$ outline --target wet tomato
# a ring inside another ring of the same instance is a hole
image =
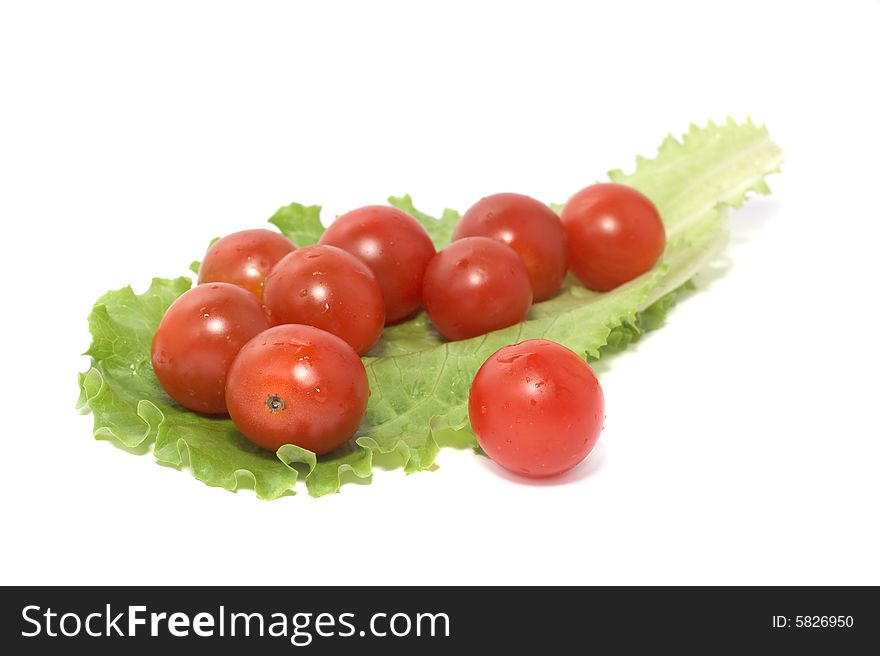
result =
[[[319,243],[339,247],[356,256],[370,267],[381,288],[385,304],[386,323],[391,324],[400,321],[413,313],[421,305],[423,276],[428,263],[435,254],[435,248],[426,230],[409,214],[390,206],[368,206],[353,210],[337,218],[323,234]]]
[[[567,271],[568,257],[566,234],[559,217],[545,204],[529,196],[512,193],[500,193],[484,197],[465,212],[455,230],[453,240],[473,236],[491,237],[508,245],[523,259],[529,274],[535,302],[546,300],[553,296],[561,286]]]
[[[176,402],[193,411],[209,414],[226,413],[225,384],[228,370],[242,346],[256,335],[272,326],[269,313],[256,296],[240,287],[226,283],[210,283],[195,287],[182,295],[171,305],[160,322],[153,339],[151,353],[153,369],[161,386]]]
[[[384,323],[384,302],[379,284],[368,266],[346,251],[329,245],[315,245],[299,249],[284,257],[275,267],[265,281],[264,299],[277,323],[304,324],[320,328],[340,337],[360,354],[366,353],[379,339]]]
[[[239,429],[249,440],[266,449],[274,451],[284,444],[294,444],[321,455],[338,448],[353,436],[365,413],[369,392],[365,368],[356,352],[343,340],[325,331],[307,325],[281,325],[261,333],[242,348],[229,372],[226,388],[226,401],[231,418]]]
[[[574,467],[588,455],[598,440],[604,422],[604,398],[599,382],[588,364],[574,352],[559,344],[545,340],[529,340],[521,343],[504,347],[488,358],[479,370],[472,384],[469,399],[469,419],[480,446],[497,464],[514,473],[530,477],[545,477],[560,474]]]
[[[659,213],[651,200],[635,189],[621,184],[605,183],[590,186],[576,193],[564,207],[561,217],[568,239],[570,268],[586,287],[598,291],[608,291],[649,271],[662,254],[665,246],[665,229]]]
[[[262,298],[264,282],[272,268],[286,255],[296,249],[295,245],[284,235],[266,229],[254,229],[233,233],[216,241],[208,250],[200,266],[198,280],[199,284],[211,282],[226,282],[240,286],[254,293],[257,297]]]
[[[423,300],[426,312],[436,329],[445,337],[452,340],[466,339],[515,324],[525,319],[532,304],[532,291],[527,270],[521,258],[509,247],[498,241],[485,237],[467,237],[453,242],[434,257],[426,269],[423,287]]]

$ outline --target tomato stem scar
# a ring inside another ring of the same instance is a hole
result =
[[[276,413],[281,411],[285,409],[286,405],[283,399],[279,395],[273,394],[268,396],[266,400],[266,404],[269,409],[270,413]]]

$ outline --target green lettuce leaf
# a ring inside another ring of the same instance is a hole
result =
[[[455,228],[460,218],[460,214],[456,211],[448,208],[444,209],[439,219],[424,213],[414,207],[411,197],[407,195],[400,197],[388,197],[389,204],[409,214],[418,220],[426,229],[436,248],[440,249],[450,243]]]
[[[279,208],[268,221],[277,227],[299,247],[313,245],[317,242],[324,230],[320,220],[321,206],[305,206],[298,203],[292,203],[286,206]]]
[[[526,322],[470,340],[446,343],[431,327],[424,313],[386,330],[380,342],[364,360],[372,392],[367,413],[355,439],[334,453],[319,457],[296,446],[285,446],[274,454],[257,448],[244,439],[228,419],[207,418],[180,408],[160,389],[151,370],[149,349],[153,333],[168,305],[192,285],[188,278],[156,279],[145,293],[137,295],[129,288],[108,293],[97,302],[89,318],[93,342],[87,353],[92,359],[92,367],[80,377],[80,409],[94,413],[94,434],[140,454],[151,448],[158,461],[177,467],[189,466],[198,480],[231,490],[251,486],[260,498],[272,499],[290,493],[302,472],[309,492],[316,496],[338,491],[346,477],[368,478],[377,459],[386,467],[398,466],[411,473],[431,466],[441,446],[474,444],[467,430],[467,397],[471,380],[482,362],[501,346],[530,338],[554,339],[590,359],[626,348],[647,331],[660,327],[669,308],[691,287],[690,279],[725,246],[727,232],[726,207],[739,207],[749,192],[769,193],[764,177],[777,170],[783,155],[763,127],[728,120],[724,125],[692,126],[682,139],[666,138],[654,159],[638,158],[633,174],[611,171],[610,179],[636,187],[655,201],[667,227],[667,250],[655,269],[610,293],[588,291],[570,277],[557,297],[534,306]],[[270,221],[300,246],[317,242],[322,231],[319,207],[294,204],[279,209]],[[459,215],[448,208],[438,220],[417,210],[409,196],[389,198],[389,202],[415,216],[425,226],[438,248],[448,243]]]

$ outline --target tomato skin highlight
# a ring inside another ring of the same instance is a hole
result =
[[[253,229],[233,233],[220,239],[210,246],[199,268],[198,283],[203,284],[210,282],[224,282],[237,285],[255,294],[258,298],[262,298],[265,279],[276,264],[285,256],[297,248],[287,237],[279,233],[263,229]]]
[[[604,396],[600,385],[590,366],[574,352],[559,344],[545,340],[535,339],[504,347],[488,358],[478,371],[471,387],[469,399],[469,419],[480,446],[496,463],[515,474],[537,478],[560,475],[583,461],[596,444],[604,423]]]
[[[190,289],[173,302],[161,320],[152,340],[151,357],[154,372],[162,388],[179,404],[191,410],[206,414],[226,414],[225,385],[228,370],[242,346],[255,336],[273,325],[269,312],[255,295],[240,287],[227,283],[209,283]]]
[[[381,288],[385,304],[386,324],[393,324],[409,316],[418,309],[422,301],[422,283],[425,269],[435,253],[434,245],[424,227],[408,214],[396,208],[388,206],[365,206],[351,211],[338,217],[321,236],[319,243],[339,247],[357,257],[371,269]]]
[[[528,270],[535,303],[549,299],[559,290],[566,275],[568,263],[568,250],[566,234],[559,218],[551,208],[537,200],[525,195],[513,193],[499,193],[483,198],[466,211],[455,229],[453,240],[474,236],[490,237],[508,245],[521,256]]]
[[[331,245],[315,245],[299,249],[282,258],[266,279],[264,294],[265,301],[277,323],[311,325],[340,337],[360,354],[366,353],[379,339],[384,323],[384,303],[380,287],[369,267],[350,253]]]
[[[513,325],[525,319],[532,304],[532,292],[527,270],[522,260],[510,247],[488,237],[467,237],[453,242],[434,257],[426,269],[423,287],[423,300],[425,309],[435,328],[447,339],[457,340],[470,338]]]
[[[602,183],[585,188],[572,196],[560,215],[567,234],[569,246],[569,262],[572,272],[589,288],[598,291],[608,291],[649,271],[661,256],[665,247],[665,228],[659,213],[650,199],[632,187],[614,183]]]
[[[334,450],[350,439],[357,429],[365,413],[370,392],[364,365],[355,351],[343,339],[312,326],[289,324],[275,327],[256,336],[242,348],[229,371],[226,390],[226,401],[232,421],[248,439],[265,449],[275,451],[284,444],[295,444],[321,455]]]

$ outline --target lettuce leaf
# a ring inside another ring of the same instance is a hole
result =
[[[298,246],[301,247],[316,244],[324,230],[320,220],[321,207],[316,205],[306,206],[296,203],[292,203],[278,209],[273,216],[269,218],[269,222],[276,226]]]
[[[655,201],[667,227],[667,250],[654,270],[609,293],[591,292],[569,277],[558,296],[534,306],[526,322],[470,340],[446,343],[431,327],[424,313],[386,330],[379,343],[364,360],[372,392],[367,414],[354,441],[322,458],[295,446],[284,446],[275,454],[257,448],[244,439],[228,419],[209,418],[186,411],[171,401],[158,385],[151,370],[149,349],[153,333],[168,305],[191,286],[190,278],[156,279],[145,293],[137,295],[128,287],[100,297],[89,316],[92,367],[80,377],[80,409],[94,414],[94,435],[141,454],[151,447],[158,462],[178,467],[188,465],[198,480],[230,490],[251,486],[260,498],[270,499],[291,493],[301,472],[311,495],[317,496],[338,491],[347,476],[369,478],[376,458],[411,473],[431,467],[442,444],[474,443],[467,430],[467,397],[471,380],[482,362],[501,346],[530,338],[547,338],[561,343],[591,359],[622,349],[662,324],[667,311],[690,286],[690,279],[725,247],[727,232],[726,208],[740,206],[750,192],[769,193],[764,176],[777,171],[783,155],[763,127],[729,120],[722,125],[692,126],[680,141],[668,136],[653,159],[638,158],[634,172],[610,171],[610,179],[636,187]],[[299,245],[316,243],[322,231],[319,207],[293,204],[279,209],[269,220]],[[417,210],[409,196],[389,198],[389,202],[415,216],[427,229],[438,248],[449,242],[459,214],[447,208],[438,220]]]
[[[448,208],[444,209],[440,217],[436,218],[422,212],[415,208],[409,194],[401,197],[389,197],[388,201],[390,205],[402,210],[417,219],[426,229],[436,248],[440,249],[446,246],[451,241],[454,230],[460,218],[460,214],[456,211]]]

